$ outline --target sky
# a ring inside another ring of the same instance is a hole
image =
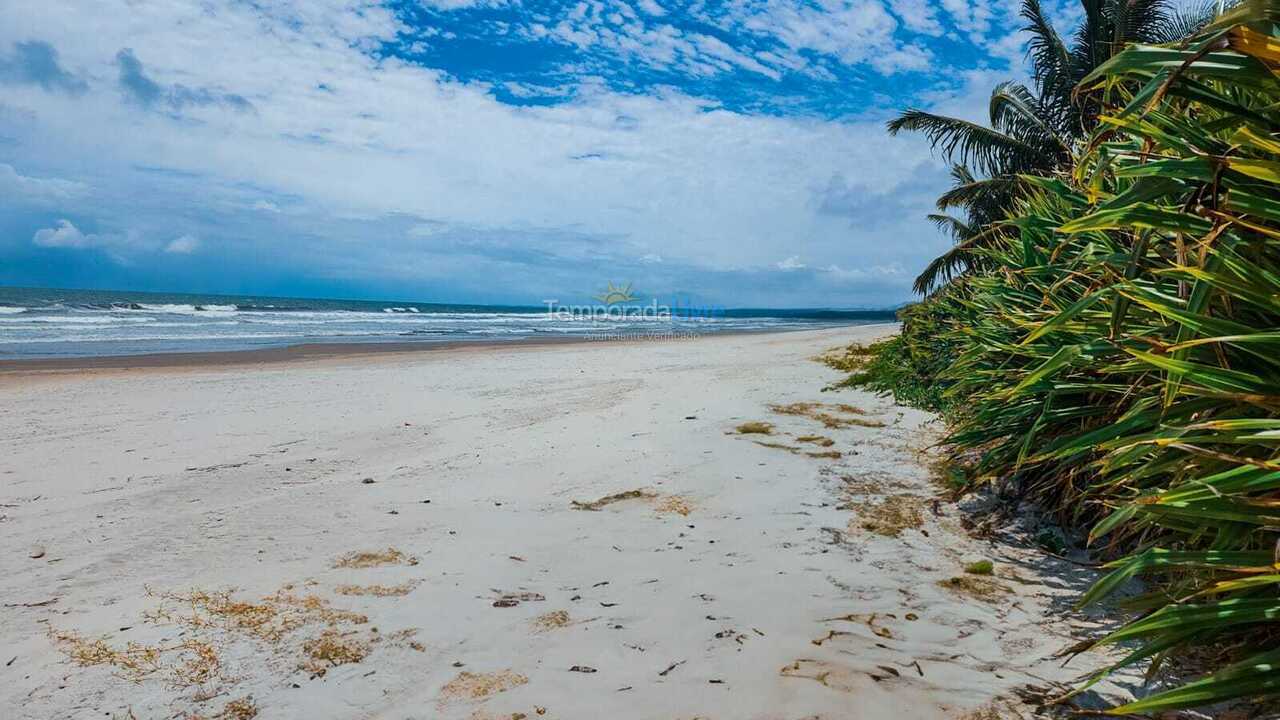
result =
[[[1025,76],[1017,3],[991,0],[594,0],[562,3],[527,0],[21,0],[0,5],[0,285],[529,304],[583,301],[610,283],[631,283],[642,296],[680,295],[737,307],[886,307],[909,301],[914,274],[949,244],[925,218],[948,181],[945,165],[921,136],[889,137],[883,123],[908,106],[980,119],[994,84]],[[1073,5],[1063,0],[1045,6],[1066,30]]]

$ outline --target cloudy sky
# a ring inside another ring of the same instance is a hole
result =
[[[631,282],[646,295],[686,293],[731,306],[822,307],[886,306],[906,301],[914,273],[948,244],[923,218],[948,178],[921,137],[888,138],[883,122],[908,105],[979,118],[994,83],[1023,75],[1016,3],[991,0],[605,0],[561,3],[526,0],[35,0],[3,3],[0,19],[0,284],[532,304],[548,299],[579,301],[610,282]],[[1064,26],[1072,18],[1065,2],[1046,2]]]

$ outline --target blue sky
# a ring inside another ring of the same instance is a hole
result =
[[[0,7],[0,284],[513,303],[583,300],[608,281],[633,283],[649,295],[687,294],[727,306],[888,306],[910,299],[910,279],[947,244],[924,218],[948,178],[922,137],[888,138],[882,123],[908,105],[979,118],[994,83],[1023,76],[1017,4],[980,0],[814,0],[534,2],[523,0],[109,0],[93,3],[49,0]],[[1046,3],[1064,27],[1073,17],[1065,4]]]

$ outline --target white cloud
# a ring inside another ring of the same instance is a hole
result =
[[[890,5],[894,13],[902,20],[905,27],[915,32],[935,36],[943,34],[943,26],[938,20],[935,4],[930,0],[890,0]]]
[[[189,254],[197,250],[200,245],[199,239],[189,234],[185,234],[172,240],[164,247],[163,252],[173,254]]]
[[[802,261],[801,263],[799,256],[791,256],[781,261],[775,263],[776,268],[783,271],[790,271],[803,269],[807,267]]]
[[[990,0],[941,0],[942,5],[950,15],[958,28],[963,32],[969,33],[976,41],[980,41],[986,33],[990,30],[993,13]],[[1016,3],[1007,4],[1016,7]]]
[[[666,14],[666,10],[655,0],[638,0],[637,5],[642,11],[651,16],[661,16]]]
[[[368,275],[417,271],[427,248],[474,253],[481,246],[503,249],[512,268],[524,257],[660,256],[664,273],[680,266],[712,271],[777,267],[803,255],[814,267],[921,266],[944,243],[924,219],[925,205],[871,228],[818,210],[813,194],[838,174],[881,194],[919,190],[921,167],[940,167],[920,137],[886,137],[881,119],[839,122],[731,112],[671,89],[647,95],[616,93],[588,80],[578,84],[570,100],[551,105],[510,106],[497,101],[485,83],[466,84],[392,57],[374,59],[367,51],[395,37],[401,21],[374,0],[273,1],[219,5],[212,14],[203,0],[137,4],[108,0],[86,34],[81,7],[70,0],[6,7],[16,22],[0,26],[0,47],[19,31],[49,39],[69,67],[84,68],[87,78],[107,78],[79,97],[22,90],[5,101],[34,120],[18,122],[0,113],[0,135],[20,138],[19,151],[0,147],[0,157],[39,147],[42,174],[70,175],[121,188],[114,224],[93,210],[102,227],[130,227],[137,202],[126,191],[142,165],[188,174],[199,191],[235,197],[224,205],[247,215],[236,231],[262,246],[293,246],[309,260],[324,261],[308,249],[334,234],[329,218],[410,218],[396,230],[394,253],[387,235],[350,227],[334,245],[367,249]],[[828,53],[839,62],[868,62],[889,72],[927,62],[928,51],[895,38],[899,22],[877,1],[832,2],[829,17],[800,2],[774,0],[746,5],[725,23],[783,41],[774,53],[747,53],[736,43],[717,44],[613,5],[583,5],[578,19],[548,20],[548,28],[580,43],[604,43],[643,62],[675,64],[709,75],[739,66],[755,72],[819,72],[811,53]],[[183,123],[125,102],[112,85],[118,52],[127,46],[145,61],[147,77],[166,87],[216,88],[251,99],[255,114],[214,103],[190,108],[199,119]],[[161,188],[150,201],[176,215],[189,211],[188,198]],[[161,250],[173,224],[155,219],[149,250]],[[213,251],[228,247],[206,228],[183,223]],[[288,198],[288,213],[276,214],[277,205],[254,197]],[[288,236],[272,223],[310,223]],[[900,281],[887,301],[904,300],[908,282]],[[219,63],[208,63],[207,48],[219,48]],[[544,238],[569,238],[555,246]]]
[[[83,183],[56,178],[38,178],[21,175],[12,165],[0,162],[0,195],[8,197],[43,203],[69,200],[84,195],[89,187]]]
[[[846,269],[834,264],[822,268],[822,272],[838,282],[858,282],[875,278],[881,279],[903,277],[908,276],[906,271],[899,262],[886,265],[875,265],[864,268],[856,268]]]
[[[43,247],[60,248],[86,248],[95,245],[99,238],[95,235],[85,235],[67,219],[62,219],[57,222],[56,227],[40,229],[34,235],[32,240],[35,245]]]

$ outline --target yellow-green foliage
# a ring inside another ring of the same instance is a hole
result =
[[[1248,0],[1184,44],[1129,47],[1084,79],[1079,88],[1104,99],[1098,129],[1075,158],[1073,173],[1027,179],[1027,190],[995,239],[975,252],[974,268],[925,303],[954,359],[942,370],[954,446],[983,451],[976,475],[1013,479],[1072,522],[1091,525],[1093,544],[1142,550],[1118,561],[1081,602],[1102,601],[1131,576],[1145,575],[1152,591],[1140,603],[1146,614],[1096,642],[1133,644],[1121,666],[1218,643],[1213,673],[1113,710],[1112,714],[1149,713],[1280,691],[1280,575],[1275,566],[1280,523],[1280,161],[1279,2]],[[948,581],[953,590],[973,592],[981,579],[971,576]]]

